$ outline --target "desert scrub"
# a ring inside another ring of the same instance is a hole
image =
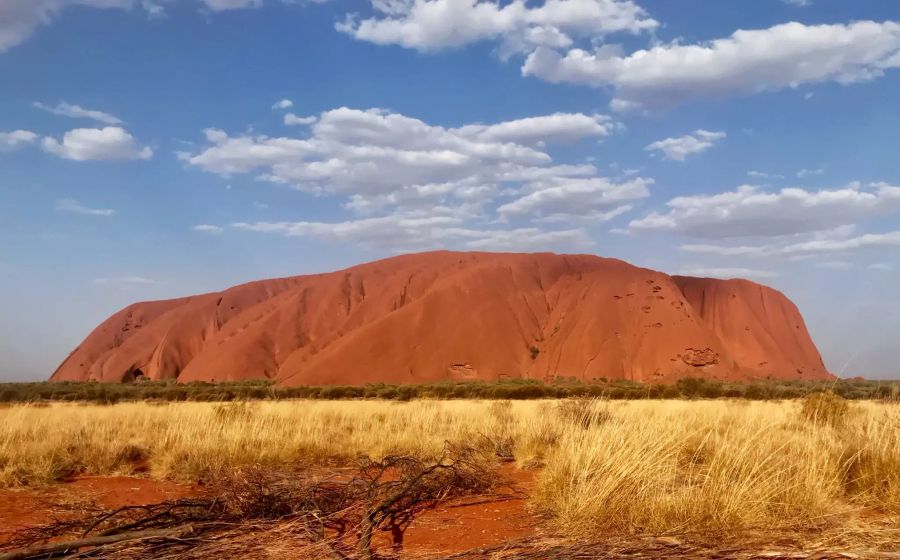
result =
[[[492,422],[485,426],[487,432],[481,435],[481,442],[484,447],[502,461],[512,461],[514,457],[514,451],[516,444],[516,419],[512,411],[513,405],[512,401],[496,401],[489,404],[488,409]]]
[[[647,385],[601,377],[582,381],[572,378],[558,378],[549,383],[531,379],[511,379],[493,382],[471,381],[437,382],[412,385],[390,385],[379,383],[360,386],[312,386],[278,387],[270,380],[254,380],[212,383],[200,382],[176,383],[172,380],[114,384],[87,382],[0,383],[0,403],[30,403],[48,401],[109,403],[155,401],[181,402],[185,401],[212,402],[255,400],[311,399],[332,400],[369,399],[401,400],[420,399],[537,399],[583,397],[600,397],[614,399],[675,399],[744,398],[758,400],[795,399],[816,392],[830,391],[847,399],[858,400],[876,399],[895,400],[900,392],[900,381],[838,380],[760,380],[752,382],[725,382],[695,378],[684,379],[673,385]],[[535,359],[539,356],[539,348],[533,347],[532,354]]]
[[[846,446],[845,483],[849,498],[854,502],[884,510],[894,514],[900,513],[900,414],[894,406],[889,410],[881,410],[866,416],[864,421],[847,426],[844,430],[843,437]]]
[[[345,402],[341,401],[248,402],[244,403],[172,403],[165,406],[145,403],[123,403],[111,406],[56,403],[42,406],[16,405],[0,409],[0,486],[17,486],[50,482],[75,474],[128,474],[147,469],[152,477],[187,480],[215,477],[233,468],[253,465],[295,467],[319,464],[353,464],[360,455],[376,459],[393,454],[409,454],[428,459],[440,453],[447,442],[473,443],[483,435],[503,434],[500,452],[511,454],[521,428],[539,402],[507,404],[505,411],[491,411],[491,403],[482,401],[426,401],[408,402],[380,401]]]
[[[789,524],[809,524],[834,511],[834,505],[847,491],[844,470],[848,442],[833,428],[799,418],[792,403],[753,403],[736,406],[728,402],[664,402],[614,404],[613,420],[586,428],[579,423],[566,423],[558,445],[547,456],[546,467],[539,477],[534,500],[536,505],[551,516],[558,530],[585,537],[600,531],[623,532],[714,531],[780,527]],[[855,439],[876,438],[867,444],[882,448],[889,439],[887,433],[857,433]]]
[[[557,406],[557,413],[565,424],[580,426],[585,429],[589,429],[593,426],[609,422],[614,418],[606,400],[595,398],[580,397],[560,401]]]
[[[555,410],[556,404],[550,401],[544,401],[532,410],[528,416],[523,418],[522,422],[517,431],[517,439],[514,450],[514,457],[519,468],[524,469],[531,469],[543,467],[546,457],[558,444],[562,431],[562,427]]]
[[[514,459],[520,468],[540,467],[532,501],[561,533],[594,536],[599,531],[632,533],[690,530],[715,531],[781,527],[788,522],[810,527],[845,508],[870,507],[900,513],[900,405],[880,402],[855,403],[837,425],[819,413],[808,416],[803,402],[769,402],[722,400],[668,401],[584,401],[525,401],[431,400],[417,401],[263,401],[259,402],[86,405],[57,403],[47,406],[14,405],[0,409],[0,487],[48,483],[75,474],[128,474],[146,470],[149,476],[179,480],[217,479],[241,468],[294,469],[312,465],[336,466],[357,464],[362,455],[376,461],[390,455],[407,455],[429,460],[440,456],[448,442],[476,446],[494,461]]]
[[[838,428],[843,426],[850,412],[850,406],[844,398],[830,391],[820,392],[812,393],[803,398],[801,405],[801,415],[807,420],[811,422],[827,425]]]

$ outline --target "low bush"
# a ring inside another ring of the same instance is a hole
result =
[[[406,385],[374,384],[359,386],[316,386],[278,387],[270,380],[216,383],[160,381],[114,384],[90,382],[20,383],[0,383],[0,403],[75,401],[107,404],[141,401],[182,401],[215,402],[255,400],[310,399],[333,400],[358,399],[409,400],[422,398],[439,399],[481,399],[522,400],[578,397],[623,400],[664,399],[702,399],[733,398],[757,400],[775,400],[801,398],[814,393],[831,392],[845,400],[895,400],[900,394],[900,382],[882,382],[859,380],[815,381],[789,381],[761,380],[750,382],[726,382],[696,378],[683,379],[672,385],[647,385],[624,381],[605,381],[598,379],[586,384],[572,378],[559,378],[550,383],[527,379],[513,379],[490,382],[467,381],[461,382],[448,381]]]

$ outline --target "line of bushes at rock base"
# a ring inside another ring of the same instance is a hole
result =
[[[63,401],[106,403],[138,401],[213,401],[302,399],[344,400],[349,399],[373,399],[405,401],[415,399],[527,399],[589,397],[616,399],[666,399],[731,398],[762,400],[799,398],[814,392],[831,391],[847,399],[858,400],[867,399],[900,400],[900,381],[839,380],[833,381],[798,381],[764,380],[749,382],[725,382],[686,377],[673,385],[644,385],[626,381],[586,383],[563,379],[549,384],[533,380],[514,380],[495,382],[442,382],[412,385],[371,384],[362,386],[318,386],[276,387],[272,381],[263,380],[215,383],[195,382],[182,384],[169,381],[147,381],[130,384],[56,382],[0,384],[0,403]]]

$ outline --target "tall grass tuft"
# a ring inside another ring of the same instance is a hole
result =
[[[579,424],[565,430],[558,445],[551,451],[537,486],[535,504],[552,515],[558,529],[579,535],[590,535],[599,530],[618,532],[676,532],[688,530],[718,531],[814,523],[831,513],[845,491],[844,463],[849,450],[840,434],[830,428],[801,420],[790,403],[756,403],[738,406],[720,402],[697,403],[671,402],[633,403],[614,412],[614,420],[587,428]],[[878,434],[879,441],[884,441],[885,434]]]
[[[882,414],[870,415],[863,421],[847,427],[844,434],[847,458],[844,483],[850,499],[857,503],[881,509],[894,514],[900,513],[900,414],[895,406],[889,411],[882,411]]]
[[[850,412],[850,407],[846,400],[833,392],[828,391],[824,392],[818,392],[809,394],[802,400],[801,415],[806,419],[811,422],[827,425],[838,428],[843,426]]]
[[[561,400],[557,406],[557,412],[564,423],[571,425],[580,426],[584,429],[588,429],[596,425],[606,423],[612,420],[613,416],[605,400],[596,398],[588,398],[583,397],[579,398]]]

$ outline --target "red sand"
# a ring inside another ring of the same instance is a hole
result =
[[[253,282],[218,293],[131,305],[105,321],[61,364],[51,380],[127,382],[137,373],[153,379],[224,381],[271,377],[283,385],[323,384],[408,383],[447,380],[574,377],[587,382],[601,378],[667,383],[688,376],[736,380],[752,378],[821,379],[830,377],[795,305],[779,292],[749,281],[674,277],[617,260],[585,255],[432,252],[391,258],[332,273]]]
[[[501,489],[497,497],[472,497],[462,501],[449,503],[420,514],[404,533],[403,553],[414,556],[431,553],[451,553],[483,546],[491,546],[537,534],[540,521],[526,509],[527,495],[533,485],[534,471],[520,471],[505,465],[501,470],[501,474],[512,481],[512,487]],[[72,508],[71,504],[93,504],[108,510],[131,505],[146,505],[200,494],[196,487],[168,482],[128,477],[84,477],[41,490],[0,490],[0,544],[8,540],[16,530],[53,521],[58,518],[77,517],[79,508]],[[392,550],[391,535],[387,532],[378,532],[374,545],[380,550],[386,552]]]
[[[85,476],[42,489],[0,490],[0,544],[10,538],[15,531],[32,526],[49,523],[58,518],[77,517],[79,513],[79,505],[91,505],[110,510],[125,506],[151,504],[200,494],[200,490],[194,486],[148,479],[121,476],[101,477]]]
[[[404,536],[402,549],[406,554],[415,555],[430,553],[450,554],[470,549],[494,546],[528,537],[535,536],[538,532],[538,519],[527,511],[525,498],[500,501],[481,502],[474,505],[451,505],[424,512],[410,525]],[[388,533],[382,533],[379,542],[382,550],[390,550]]]
[[[418,514],[404,533],[402,547],[404,554],[413,557],[432,554],[451,554],[470,549],[495,546],[528,537],[533,537],[540,533],[540,519],[527,508],[527,501],[534,487],[537,471],[531,470],[520,470],[511,464],[504,464],[498,471],[508,483],[493,496],[474,496],[445,504]],[[373,540],[377,549],[386,552],[392,550],[392,540],[390,532],[380,532]]]

